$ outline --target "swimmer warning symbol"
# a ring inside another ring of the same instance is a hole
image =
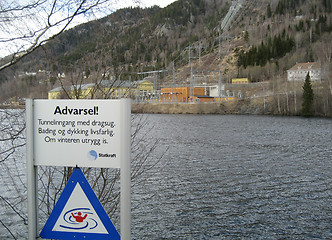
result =
[[[120,239],[120,236],[92,189],[79,167],[75,168],[69,180],[62,193],[51,214],[40,234],[41,238],[56,239],[112,239],[116,240]]]

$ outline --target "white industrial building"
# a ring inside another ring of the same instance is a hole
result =
[[[290,81],[304,81],[309,71],[309,74],[311,81],[321,81],[322,71],[320,65],[316,62],[309,62],[307,63],[298,63],[288,70],[287,71],[287,80]]]

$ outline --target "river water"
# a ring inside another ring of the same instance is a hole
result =
[[[143,179],[133,184],[132,191],[132,239],[332,239],[332,119],[306,119],[294,117],[250,116],[224,115],[146,115],[147,132],[146,141],[159,139],[159,145],[148,159],[153,164],[164,153],[163,158],[152,168],[146,171]],[[22,220],[12,213],[5,217],[9,222],[6,226],[16,230],[15,224],[23,225]],[[13,239],[0,223],[0,239]],[[4,183],[1,188],[1,195],[5,197],[13,197]],[[6,204],[0,200],[1,213],[12,212]],[[26,225],[22,228],[18,238],[25,239]],[[17,204],[24,204],[26,198],[24,190]],[[20,164],[16,164],[18,169],[24,168]],[[17,222],[8,220],[16,218]]]
[[[140,204],[133,211],[133,239],[332,239],[332,121],[328,119],[305,119],[294,117],[211,115],[149,115],[148,120],[154,127],[151,133],[160,140],[160,144],[169,148],[161,164],[151,170],[147,182],[138,187],[133,188],[133,205]]]

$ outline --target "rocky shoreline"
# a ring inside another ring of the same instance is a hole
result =
[[[266,109],[264,110],[257,106],[250,106],[247,101],[238,100],[228,101],[216,103],[136,103],[132,104],[132,112],[135,113],[165,114],[273,114]]]
[[[132,113],[166,114],[230,114],[253,115],[299,116],[300,114],[301,105],[297,104],[296,108],[294,104],[283,102],[285,101],[279,101],[273,97],[267,97],[265,98],[255,98],[241,99],[216,103],[132,103]],[[318,111],[314,111],[314,117],[326,117],[331,118],[332,114],[324,114]]]
[[[294,116],[300,116],[301,105],[299,102],[295,107],[295,102],[288,102],[283,99],[278,99],[274,97],[267,97],[263,98],[255,98],[237,99],[228,101],[208,103],[132,103],[132,113],[149,114],[222,114],[259,115]],[[320,109],[314,108],[314,117],[323,117],[332,118],[332,109],[329,111],[320,111]],[[25,109],[24,105],[14,106],[0,105],[0,109]],[[330,112],[327,115],[326,112]]]

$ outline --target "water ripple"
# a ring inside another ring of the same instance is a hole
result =
[[[140,194],[154,194],[155,198],[142,204],[133,213],[133,239],[332,239],[332,174],[331,170],[332,136],[332,121],[325,119],[312,119],[267,117],[251,116],[233,116],[159,115],[150,115],[150,121],[156,125],[154,134],[157,138],[163,134],[162,144],[170,148],[166,158],[169,163],[151,171],[148,183],[133,190],[133,201],[141,199]],[[142,186],[147,192],[139,191]]]

